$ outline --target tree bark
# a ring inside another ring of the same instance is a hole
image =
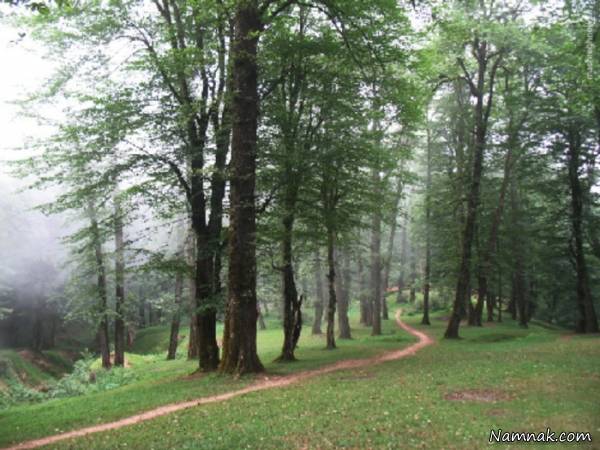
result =
[[[336,300],[335,280],[336,276],[335,269],[335,231],[329,227],[327,234],[327,251],[328,273],[327,277],[328,281],[328,288],[329,296],[328,300],[327,317],[326,346],[327,349],[336,349],[335,334],[335,315],[337,298]]]
[[[425,259],[424,276],[423,299],[423,315],[421,324],[426,325],[430,325],[429,312],[430,283],[431,275],[431,242],[430,233],[431,211],[431,193],[432,171],[431,165],[432,154],[431,131],[428,124],[426,131],[427,135],[426,163],[427,167],[425,193]]]
[[[125,278],[124,244],[123,227],[123,213],[118,195],[114,197],[114,209],[115,253],[115,297],[116,301],[115,310],[115,323],[114,366],[123,366],[125,357],[124,355],[125,349],[125,320],[124,316],[125,290],[124,286]]]
[[[257,61],[258,39],[263,27],[257,0],[239,0],[236,4],[234,21],[235,25],[235,36],[233,44],[233,90],[232,115],[233,119],[231,155],[229,258],[228,301],[225,319],[225,332],[223,338],[223,357],[220,367],[221,372],[240,375],[247,373],[260,372],[264,370],[257,353],[256,338],[257,307],[256,292],[256,219],[255,196],[257,129],[258,108]]]
[[[276,360],[282,362],[296,360],[294,353],[297,342],[295,338],[295,326],[297,322],[297,318],[301,315],[300,306],[294,273],[292,251],[292,245],[293,229],[295,217],[292,211],[295,209],[296,197],[295,189],[293,192],[288,191],[286,198],[286,214],[283,220],[282,255],[283,262],[282,273],[283,295],[283,321],[284,341],[281,354]]]
[[[182,272],[177,272],[175,280],[175,310],[172,318],[168,351],[167,356],[167,360],[175,360],[179,338],[179,334],[181,311],[182,298],[184,278]]]
[[[359,282],[360,289],[359,290],[360,318],[360,323],[366,326],[372,326],[372,316],[371,305],[369,301],[369,281],[368,279],[369,275],[368,271],[364,269],[364,264],[362,255],[359,255],[358,260]]]
[[[266,330],[266,325],[260,306],[260,301],[257,305],[258,311],[257,310],[258,318],[258,325],[260,330]]]
[[[494,320],[494,302],[495,302],[493,293],[492,292],[488,290],[486,297],[487,322],[493,322]]]
[[[90,220],[90,228],[95,254],[98,296],[98,311],[100,318],[97,334],[99,343],[103,368],[108,369],[111,367],[110,352],[109,330],[107,304],[107,287],[103,252],[99,227],[96,215],[96,211],[94,203],[90,200],[88,206],[88,212]]]
[[[407,249],[408,245],[407,240],[408,216],[405,216],[404,220],[404,224],[402,226],[401,237],[401,241],[400,268],[400,272],[398,282],[397,303],[401,303],[403,299],[403,290],[405,286],[405,273],[407,261]]]
[[[511,208],[512,230],[511,236],[512,242],[512,250],[514,262],[513,289],[513,317],[518,316],[520,326],[526,328],[529,320],[529,311],[525,275],[524,258],[523,254],[525,251],[521,237],[523,232],[520,222],[521,218],[520,201],[517,185],[517,180],[511,181]]]
[[[314,304],[315,308],[314,315],[315,313],[312,329],[312,335],[318,335],[322,334],[321,328],[324,306],[323,277],[322,273],[321,258],[319,250],[315,251],[315,252],[315,273],[316,295],[316,300]]]
[[[349,285],[350,281],[349,266],[349,260],[347,251],[340,251],[336,253],[339,270],[336,272],[341,275],[336,278],[338,290],[338,303],[339,305],[338,312],[339,339],[351,339],[351,330],[348,316],[349,300]],[[343,266],[341,269],[339,263],[341,261]]]
[[[381,298],[382,296],[381,287],[381,213],[378,208],[372,215],[371,234],[371,243],[370,247],[371,253],[370,295],[372,308],[372,335],[381,335],[382,331],[381,326]],[[381,182],[378,170],[373,169],[372,176],[373,181],[376,191],[380,192],[379,186]]]
[[[190,320],[189,337],[188,341],[187,358],[190,360],[197,360],[199,357],[199,346],[198,321],[196,311],[196,289],[195,276],[187,276],[189,302]],[[190,268],[194,268],[194,274],[195,272],[195,238],[193,230],[191,230],[186,241],[186,261]]]
[[[579,130],[571,129],[568,134],[568,145],[567,152],[569,185],[571,197],[571,219],[572,237],[571,252],[573,256],[575,269],[577,277],[577,303],[579,315],[576,324],[575,330],[579,333],[594,333],[599,331],[598,322],[591,293],[587,263],[584,248],[583,224],[584,208],[584,196],[579,175],[581,168],[581,135]]]

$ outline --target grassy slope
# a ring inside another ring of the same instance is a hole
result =
[[[33,358],[33,360],[24,357],[21,351],[11,349],[2,349],[0,352],[0,364],[2,364],[3,371],[0,375],[0,383],[18,382],[29,387],[36,387],[51,384],[59,377],[70,371],[74,363],[59,350],[45,351],[41,353],[37,353],[30,351],[26,351],[29,358]]]
[[[593,448],[597,448],[600,440],[600,343],[598,336],[561,339],[560,332],[537,326],[524,330],[509,322],[478,329],[463,327],[464,340],[453,342],[442,341],[421,351],[417,356],[362,370],[339,372],[283,389],[254,393],[222,403],[203,406],[116,431],[65,442],[52,448],[237,449],[245,448],[268,449],[295,448],[487,448],[490,428],[517,431],[542,431],[549,427],[556,431],[590,431],[594,439]],[[490,403],[446,400],[443,396],[452,392],[474,388],[499,390],[510,399]],[[442,335],[445,323],[435,318],[430,332],[438,338]],[[409,323],[418,324],[418,316],[408,318]],[[537,448],[530,444],[520,448]]]
[[[40,404],[18,406],[0,412],[0,446],[121,418],[167,403],[192,399],[239,388],[251,382],[252,378],[245,377],[239,380],[213,375],[198,377],[187,377],[197,368],[197,363],[180,358],[174,361],[164,361],[164,352],[158,356],[134,354],[126,355],[138,380],[128,385],[109,391],[82,396],[48,401]],[[412,337],[397,329],[391,320],[386,323],[383,337],[370,337],[370,330],[357,325],[356,311],[352,311],[354,330],[354,340],[338,342],[340,348],[334,352],[324,350],[324,338],[311,336],[309,325],[305,329],[297,353],[300,362],[289,364],[279,364],[271,362],[278,356],[282,341],[282,330],[277,322],[269,320],[267,330],[259,332],[258,342],[260,355],[269,373],[280,374],[317,367],[342,359],[368,357],[383,351],[403,347],[413,341]],[[168,327],[153,327],[138,335],[139,342],[133,349],[141,353],[147,353],[166,346],[168,341]],[[185,351],[185,341],[180,348]]]

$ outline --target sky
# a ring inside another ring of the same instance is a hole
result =
[[[51,191],[22,191],[28,181],[11,176],[7,162],[23,156],[29,138],[40,138],[49,130],[40,126],[36,120],[19,116],[19,106],[12,103],[37,89],[52,72],[52,67],[44,59],[41,51],[27,36],[21,38],[19,29],[9,26],[1,18],[11,11],[6,4],[0,2],[0,60],[2,69],[0,71],[0,194],[2,211],[0,211],[0,239],[4,240],[0,245],[3,254],[2,258],[20,259],[19,256],[27,257],[32,256],[55,259],[54,263],[61,263],[51,256],[60,246],[61,229],[64,218],[48,217],[37,211],[32,210],[36,205],[50,200],[53,196]]]

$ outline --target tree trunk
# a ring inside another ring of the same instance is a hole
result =
[[[577,333],[594,333],[599,331],[598,323],[591,292],[586,258],[584,248],[583,224],[584,206],[584,196],[579,175],[581,167],[580,155],[581,147],[581,136],[578,130],[569,130],[568,139],[568,164],[569,184],[571,196],[571,217],[572,237],[571,252],[573,256],[575,269],[577,277],[577,303],[579,315],[575,327]]]
[[[323,314],[324,304],[323,281],[321,261],[321,257],[318,249],[315,253],[315,272],[316,294],[316,300],[314,304],[315,308],[314,315],[315,313],[312,329],[312,335],[322,334],[321,326]]]
[[[430,233],[431,211],[431,184],[432,180],[431,155],[432,151],[431,144],[431,133],[429,123],[426,130],[427,134],[427,153],[426,158],[427,167],[425,193],[425,260],[424,277],[423,300],[423,315],[421,324],[426,325],[430,325],[429,312],[430,283],[431,273],[431,244]]]
[[[493,322],[494,320],[494,313],[493,315],[494,307],[494,298],[493,293],[488,290],[488,292],[486,298],[487,320],[487,322]]]
[[[286,209],[289,213],[283,219],[282,254],[283,266],[282,270],[283,298],[283,321],[284,341],[281,354],[276,360],[282,362],[289,361],[295,361],[294,351],[296,345],[295,338],[295,328],[296,318],[301,314],[294,274],[292,251],[292,243],[294,219],[294,215],[290,212],[295,208],[295,193],[290,193],[286,200]]]
[[[241,0],[236,3],[234,22],[235,26],[235,36],[233,44],[233,90],[232,115],[233,119],[230,170],[230,216],[228,301],[225,320],[225,330],[223,338],[223,357],[220,367],[221,372],[237,374],[260,372],[264,370],[257,353],[256,338],[257,307],[256,292],[256,225],[255,194],[257,132],[257,122],[259,101],[257,87],[257,61],[258,39],[263,27],[257,0]]]
[[[198,321],[196,311],[196,291],[195,276],[187,276],[188,291],[188,295],[190,318],[190,323],[187,356],[188,360],[197,360],[199,357],[199,348]],[[190,230],[186,240],[186,260],[189,267],[194,269],[195,265],[195,238],[193,230]]]
[[[258,318],[258,325],[260,330],[266,330],[266,324],[264,320],[263,314],[262,314],[260,306],[260,301],[257,305],[258,311],[257,310]]]
[[[513,319],[518,314],[519,325],[526,328],[529,320],[527,291],[524,270],[524,259],[523,255],[525,250],[521,237],[523,232],[520,222],[521,219],[520,200],[517,189],[517,181],[516,179],[511,182],[511,208],[512,230],[511,236],[512,240],[512,250],[514,262],[513,297]]]
[[[125,357],[124,355],[125,349],[125,320],[124,316],[125,312],[124,306],[125,298],[125,290],[124,285],[125,279],[125,275],[123,223],[123,213],[118,195],[114,197],[114,220],[115,242],[115,280],[116,286],[115,297],[116,301],[115,312],[115,323],[114,366],[123,366]]]
[[[327,274],[329,298],[328,300],[327,317],[326,346],[327,349],[336,349],[335,334],[335,315],[337,298],[336,300],[335,280],[336,276],[335,269],[335,232],[331,229],[328,229],[327,246],[328,276]]]
[[[403,290],[405,286],[405,273],[407,261],[407,245],[408,247],[407,239],[408,217],[409,216],[405,216],[404,223],[402,227],[401,236],[401,244],[400,267],[400,271],[398,283],[397,303],[401,303],[403,299]]]
[[[381,289],[381,256],[380,252],[381,248],[381,213],[378,208],[373,214],[372,218],[371,235],[371,243],[370,247],[371,253],[371,267],[370,286],[371,290],[370,294],[372,309],[372,335],[381,335],[381,298],[382,294]],[[372,178],[377,191],[379,192],[379,186],[381,182],[380,178],[379,171],[374,169],[372,173]]]
[[[476,97],[475,114],[475,137],[470,184],[468,195],[466,218],[461,240],[462,244],[455,297],[452,312],[444,338],[459,338],[460,314],[461,306],[465,301],[470,283],[470,270],[472,250],[480,195],[480,187],[483,170],[483,163],[489,115],[492,108],[494,80],[497,69],[502,59],[502,52],[498,53],[491,69],[488,83],[487,104],[485,104],[485,83],[486,69],[491,57],[488,53],[488,42],[477,40],[473,50],[478,64],[478,71],[476,85],[464,67],[465,75],[468,80],[472,95]]]
[[[479,268],[478,285],[478,298],[476,308],[476,325],[482,326],[482,317],[484,301],[487,297],[488,291],[488,280],[495,257],[495,251],[497,244],[498,232],[502,219],[506,195],[513,165],[513,149],[517,145],[518,133],[518,129],[508,138],[508,149],[505,158],[503,177],[498,199],[492,219],[492,223],[487,241]],[[488,312],[488,321],[493,321],[493,317],[492,313]],[[493,308],[492,304],[488,302],[488,311]]]
[[[359,297],[360,309],[360,323],[366,326],[372,326],[372,315],[371,306],[369,300],[369,295],[368,291],[369,287],[368,276],[369,276],[368,271],[364,270],[364,266],[362,254],[358,258],[358,267],[360,283]]]
[[[339,339],[351,339],[351,330],[348,316],[349,300],[349,285],[350,281],[349,266],[349,259],[346,251],[342,252],[336,252],[337,261],[343,261],[343,268],[337,272],[341,274],[337,278],[338,283],[335,284],[339,287],[338,292],[338,303],[339,304],[338,313]],[[336,267],[340,268],[339,263]]]
[[[315,272],[316,294],[316,300],[314,304],[315,308],[315,315],[312,330],[312,334],[322,334],[321,326],[324,308],[324,304],[323,281],[320,254],[318,250],[315,253]]]
[[[177,272],[175,280],[175,310],[172,318],[169,345],[167,356],[167,360],[171,360],[175,359],[179,338],[179,333],[181,312],[182,296],[184,278],[182,272]]]
[[[108,369],[111,367],[110,354],[109,330],[107,304],[107,287],[105,270],[100,233],[96,215],[95,207],[91,199],[89,203],[88,213],[90,218],[91,227],[91,232],[95,254],[96,271],[97,275],[98,302],[98,311],[100,318],[97,334],[99,343],[103,368]]]
[[[410,285],[409,302],[414,305],[416,301],[416,255],[415,248],[411,246],[410,261]]]
[[[392,259],[394,251],[395,238],[397,226],[397,216],[398,214],[400,201],[402,197],[403,188],[402,173],[398,176],[394,206],[392,212],[392,217],[390,233],[388,244],[387,254],[385,260],[384,267],[383,290],[384,300],[389,288],[389,282]],[[385,299],[383,306],[385,307],[384,314],[384,319],[388,319],[389,315],[387,309],[387,302]],[[403,167],[403,163],[402,161],[401,171]]]
[[[502,294],[502,274],[499,266],[498,279],[498,295],[497,299],[498,309],[498,322],[501,323],[502,321],[502,311],[503,313],[502,306],[503,299]]]
[[[211,244],[207,239],[201,239],[206,236],[199,236],[196,232],[196,264],[195,283],[196,287],[195,294],[196,306],[197,310],[196,314],[198,331],[199,370],[206,372],[214,371],[218,368],[219,362],[219,348],[217,342],[216,330],[217,320],[217,309],[215,303],[215,293],[213,289],[213,264],[214,260],[211,254],[206,255]]]

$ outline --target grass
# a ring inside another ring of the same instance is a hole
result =
[[[22,405],[0,412],[0,446],[121,418],[168,403],[188,400],[240,388],[253,381],[251,376],[240,379],[216,375],[188,376],[198,368],[196,361],[187,361],[183,356],[187,342],[180,343],[180,358],[170,362],[164,359],[168,340],[168,327],[153,327],[138,334],[138,342],[134,347],[138,354],[128,353],[127,357],[136,381],[113,390],[76,397],[51,400],[43,403]],[[267,320],[267,329],[258,333],[258,345],[260,357],[269,373],[281,375],[296,371],[314,368],[343,359],[369,357],[387,350],[400,348],[412,342],[414,338],[397,329],[392,320],[384,322],[384,335],[371,338],[369,329],[357,325],[357,311],[350,311],[353,325],[353,339],[348,341],[338,340],[339,348],[335,351],[324,350],[324,336],[310,336],[310,327],[306,325],[297,352],[298,362],[283,364],[273,362],[281,350],[282,333],[279,323],[274,320]],[[161,349],[159,354],[148,354]]]
[[[54,378],[48,373],[42,370],[37,366],[23,357],[15,350],[6,349],[4,350],[0,350],[0,360],[4,360],[7,364],[6,367],[12,369],[12,373],[7,373],[4,375],[10,378],[17,375],[19,379],[24,385],[31,386],[37,386],[45,384],[54,380]]]
[[[596,336],[561,338],[563,332],[533,325],[525,331],[511,321],[479,328],[463,327],[459,341],[441,341],[446,323],[439,318],[443,314],[434,314],[431,328],[419,326],[419,315],[408,316],[407,321],[437,337],[440,342],[422,350],[416,356],[359,370],[337,372],[282,389],[253,393],[222,403],[202,406],[122,429],[63,442],[51,448],[113,449],[117,448],[164,449],[200,449],[365,448],[442,448],[446,449],[487,448],[491,429],[513,431],[545,431],[548,426],[554,431],[590,431],[595,441],[586,448],[597,448],[600,435],[600,338]],[[492,393],[493,402],[447,400],[446,395],[471,390]],[[536,444],[504,446],[498,443],[498,448],[545,448]]]

